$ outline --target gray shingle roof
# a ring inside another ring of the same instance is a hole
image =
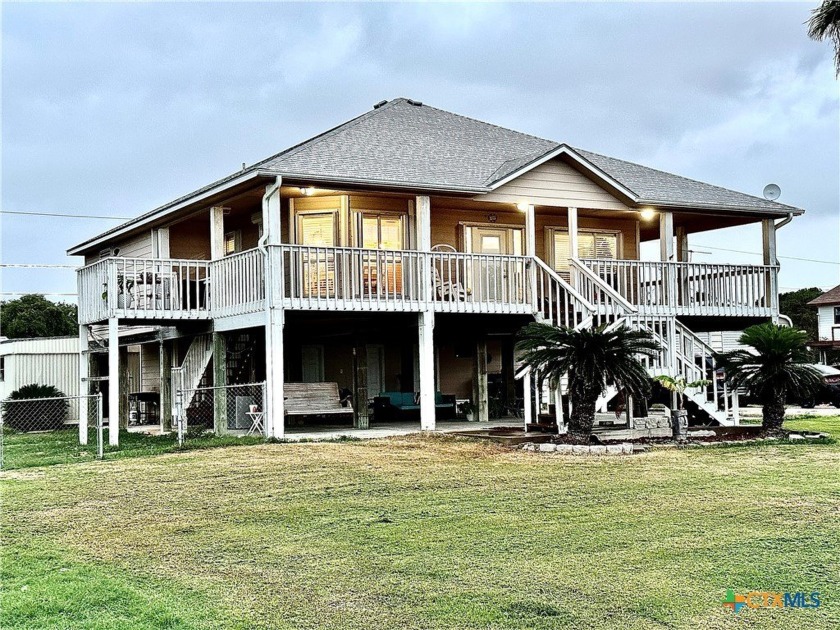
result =
[[[554,151],[567,149],[634,193],[636,203],[752,212],[801,213],[799,209],[636,164],[575,148],[459,115],[399,97],[302,143],[142,215],[71,249],[77,251],[105,237],[154,218],[168,210],[218,186],[249,174],[280,175],[285,177],[347,183],[406,187],[432,191],[481,193],[491,191],[491,186]]]
[[[484,191],[487,181],[504,163],[538,155],[557,147],[556,143],[400,98],[392,101],[329,132],[261,162],[259,166],[280,172],[284,175],[370,182],[390,182],[401,185],[419,185],[437,189]]]
[[[728,208],[750,210],[799,211],[797,208],[742,193],[633,163],[575,148],[577,153],[636,193],[638,203],[644,203],[698,207]]]

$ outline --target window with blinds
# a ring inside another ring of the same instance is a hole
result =
[[[361,220],[361,239],[362,247],[370,249],[399,250],[404,249],[404,226],[403,217],[398,215],[372,214],[363,214]]]
[[[224,238],[224,255],[227,256],[235,253],[241,250],[241,230],[236,230],[225,233]]]
[[[578,232],[578,258],[613,259],[618,258],[618,234],[614,233]],[[559,272],[568,272],[570,255],[569,236],[567,231],[554,230],[554,269]]]
[[[298,243],[302,245],[334,247],[336,243],[336,212],[319,212],[298,215]]]

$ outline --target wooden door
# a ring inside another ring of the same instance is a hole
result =
[[[337,212],[331,211],[326,212],[313,212],[298,215],[298,244],[313,247],[302,254],[302,267],[303,280],[302,293],[303,297],[335,297],[336,284],[335,279],[335,253],[326,249],[336,247]]]
[[[507,263],[503,259],[493,258],[479,259],[473,261],[470,275],[471,283],[471,293],[474,300],[491,302],[500,300],[503,296],[502,288],[507,274]],[[484,227],[473,227],[471,231],[471,249],[474,254],[495,255],[509,255],[513,253],[513,235],[519,233],[508,228]]]

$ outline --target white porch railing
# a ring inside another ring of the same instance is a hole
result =
[[[530,259],[522,256],[477,254],[454,252],[433,252],[423,255],[430,257],[431,279],[431,289],[429,299],[437,311],[448,312],[509,313],[533,313],[533,288],[529,279],[532,267]]]
[[[210,262],[210,277],[213,315],[219,317],[239,315],[264,310],[266,297],[265,284],[265,255],[258,249],[253,249]]]
[[[666,315],[707,315],[769,316],[775,307],[768,290],[778,268],[773,266],[668,262],[655,262],[628,260],[580,259],[579,263],[593,272],[641,312]]]
[[[395,311],[418,310],[427,297],[426,287],[422,280],[422,254],[416,251],[367,249],[338,247],[319,247],[296,245],[281,245],[283,275],[285,280],[284,307],[307,310],[374,310]]]
[[[107,258],[79,270],[78,281],[80,299],[79,319],[81,323],[88,323],[114,317],[141,319],[202,319],[210,317],[210,303],[208,287],[210,261],[172,259],[123,258]]]

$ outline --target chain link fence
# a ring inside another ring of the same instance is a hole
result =
[[[103,426],[101,394],[92,395],[39,398],[9,399],[0,402],[0,469],[21,467],[31,461],[43,460],[50,463],[74,456],[103,457]],[[80,446],[84,448],[84,453],[80,455]]]
[[[173,421],[177,430],[180,444],[187,439],[211,431],[217,435],[228,434],[266,437],[265,418],[265,383],[261,382],[178,390],[175,396],[175,417]]]

